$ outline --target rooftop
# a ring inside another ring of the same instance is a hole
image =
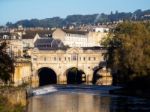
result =
[[[71,34],[76,34],[85,35],[89,32],[86,31],[74,30],[62,29],[64,32]]]
[[[46,37],[44,36],[49,37],[53,36],[52,35],[52,32],[54,31],[51,30],[26,30],[25,32],[27,33],[23,35],[22,38],[23,39],[33,39],[37,33],[38,34],[39,34],[40,37]]]

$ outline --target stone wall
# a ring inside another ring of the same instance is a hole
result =
[[[24,83],[29,83],[31,74],[31,62],[19,61],[21,62],[16,62],[15,65],[15,70],[13,79],[14,83],[14,86],[16,86],[20,85]]]
[[[21,106],[26,106],[27,102],[26,101],[26,89],[24,88],[17,88],[11,87],[13,88],[7,87],[9,88],[6,87],[2,89],[0,89],[0,95],[1,95],[7,98],[10,103],[14,105],[19,104],[23,105]]]

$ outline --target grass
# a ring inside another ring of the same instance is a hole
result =
[[[2,96],[0,96],[0,112],[24,112],[24,107],[19,104],[15,105],[10,104],[7,99],[8,98],[6,98]]]
[[[6,92],[8,90],[14,91],[26,88],[24,87],[19,87],[5,86],[0,86],[0,112],[25,112],[25,106],[23,106],[20,104],[18,104],[14,105],[10,103],[6,97],[4,97],[2,93]]]

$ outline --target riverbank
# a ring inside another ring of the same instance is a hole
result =
[[[113,90],[110,91],[110,94],[124,95],[127,96],[134,96],[143,98],[150,99],[150,87],[149,89],[150,85],[150,77],[139,77],[141,78],[136,78],[133,80],[127,83],[127,85],[122,88]]]
[[[4,87],[0,87],[0,112],[25,112],[26,102],[26,92],[24,87],[17,87],[3,86]]]
[[[134,96],[143,98],[150,99],[150,89],[146,90],[141,89],[137,88],[131,89],[133,88],[128,87],[124,87],[124,88],[114,90],[110,90],[110,92],[108,93],[118,95],[130,96]]]

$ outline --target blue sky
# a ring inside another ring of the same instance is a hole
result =
[[[114,11],[114,13],[117,9],[120,12],[125,11],[123,12],[127,12],[131,11],[132,12],[136,10],[136,9],[140,9],[144,10],[146,9],[150,9],[150,0],[0,0],[0,25],[4,25],[5,23],[9,21],[11,22],[15,22],[22,19],[29,19],[36,18],[40,19],[53,17],[55,16],[59,16],[64,18],[68,15],[77,14],[86,14],[103,13],[103,12],[108,14],[112,11]]]

